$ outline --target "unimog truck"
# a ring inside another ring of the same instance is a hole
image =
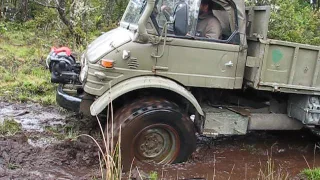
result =
[[[198,36],[196,30],[201,0],[130,0],[122,19],[117,28],[105,33],[91,43],[78,61],[67,48],[53,49],[48,58],[47,64],[52,74],[52,82],[59,84],[57,91],[57,103],[64,108],[94,117],[98,116],[100,120],[106,124],[105,134],[112,132],[115,138],[121,137],[122,158],[125,170],[133,160],[140,162],[150,162],[165,164],[185,161],[195,150],[197,136],[215,137],[229,135],[243,135],[250,131],[259,130],[299,130],[303,128],[318,129],[320,121],[320,47],[277,40],[267,38],[270,7],[266,6],[245,7],[244,0],[213,0],[213,13],[222,24],[222,39],[211,39]]]

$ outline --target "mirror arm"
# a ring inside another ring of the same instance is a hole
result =
[[[152,57],[157,58],[161,58],[164,54],[166,44],[167,38],[167,34],[168,24],[172,24],[174,22],[166,22],[162,32],[161,35],[161,36],[158,42],[157,43],[158,45],[161,41],[163,33],[165,33],[164,42],[162,49],[162,51],[159,55],[151,54]]]

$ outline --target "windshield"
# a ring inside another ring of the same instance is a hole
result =
[[[135,29],[137,28],[138,22],[143,12],[144,8],[146,5],[146,0],[131,0],[128,5],[126,10],[121,21],[121,26],[130,29],[134,28]]]

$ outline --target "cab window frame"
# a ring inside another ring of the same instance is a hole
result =
[[[240,45],[240,38],[239,25],[237,8],[235,3],[231,0],[226,0],[226,2],[232,7],[234,14],[235,18],[234,26],[235,24],[235,29],[228,38],[228,39],[223,40],[221,39],[212,39],[204,37],[190,36],[180,36],[172,34],[167,34],[167,37],[176,38],[193,40],[204,41],[221,43],[230,44]],[[153,12],[150,17],[152,22],[158,33],[160,35],[163,29],[163,28],[160,27],[157,21],[156,17]],[[156,2],[157,4],[159,0],[156,0]],[[197,22],[196,24],[193,26],[197,26]]]

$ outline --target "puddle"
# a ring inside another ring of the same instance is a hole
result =
[[[6,119],[13,119],[22,125],[22,129],[25,131],[30,132],[43,132],[46,126],[51,126],[64,125],[65,123],[66,115],[63,114],[58,111],[58,108],[50,106],[49,107],[45,107],[41,106],[38,104],[16,104],[4,102],[0,102],[0,123],[1,123]]]
[[[156,170],[162,179],[186,179],[190,178],[209,179],[246,179],[262,179],[258,172],[264,173],[266,177],[270,173],[266,171],[267,161],[274,162],[274,176],[279,175],[283,177],[287,176],[291,179],[295,178],[304,169],[309,167],[320,167],[320,149],[315,147],[318,141],[316,137],[312,135],[309,131],[286,131],[282,132],[255,132],[243,137],[236,137],[224,138],[220,140],[211,141],[202,139],[199,143],[197,152],[193,154],[192,158],[187,162],[182,164],[165,166],[154,166],[150,165],[144,166],[140,166],[139,169],[146,172]]]

